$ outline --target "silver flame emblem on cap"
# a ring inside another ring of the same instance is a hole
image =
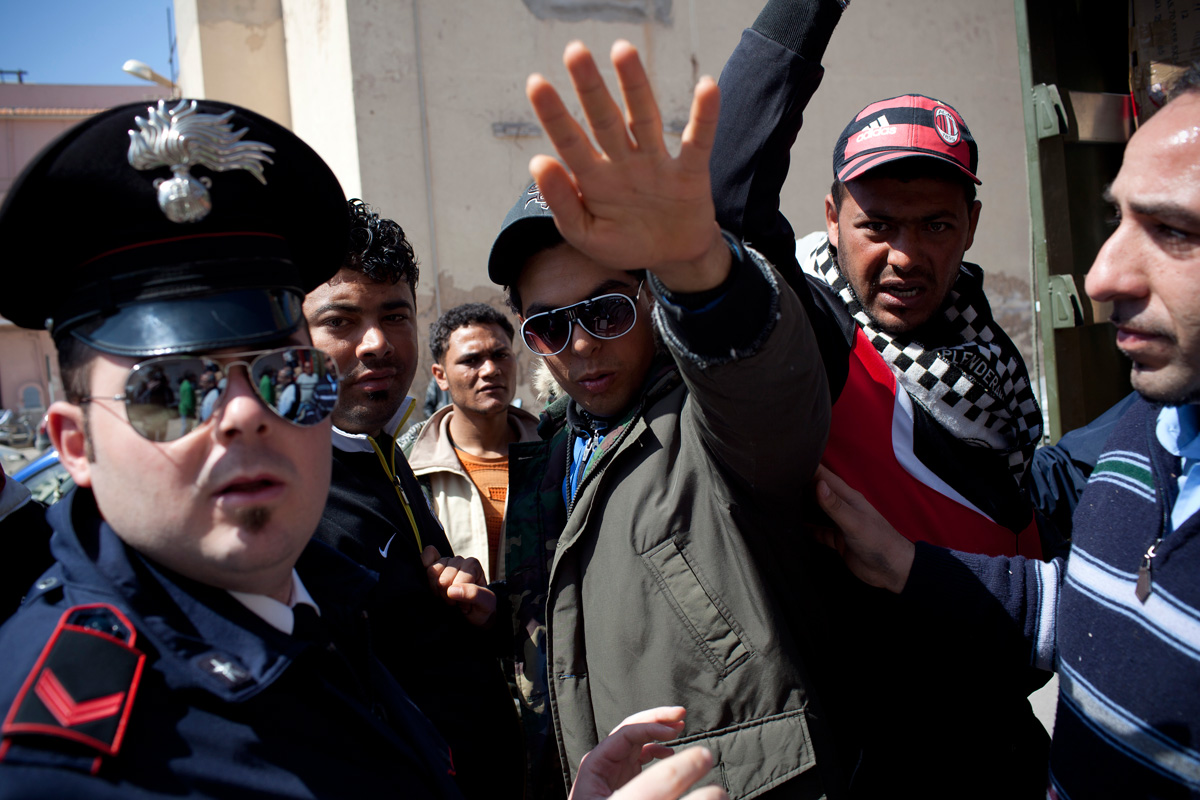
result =
[[[167,109],[165,101],[160,100],[157,105],[148,108],[147,118],[135,117],[138,130],[130,130],[129,163],[136,169],[145,171],[167,166],[174,176],[169,179],[161,178],[155,180],[160,208],[173,223],[198,222],[210,212],[212,205],[208,189],[213,185],[208,177],[194,178],[189,171],[189,167],[202,166],[216,172],[244,169],[265,185],[264,165],[274,163],[268,154],[274,152],[274,148],[264,143],[242,139],[248,128],[235,131],[229,122],[233,109],[219,115],[198,113],[196,101],[181,100],[175,107]]]

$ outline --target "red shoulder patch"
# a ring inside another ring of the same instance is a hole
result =
[[[114,756],[118,754],[140,680],[146,656],[135,647],[137,633],[127,618],[115,607],[105,604],[75,606],[64,613],[10,709],[0,731],[5,740],[30,735],[45,735],[67,739],[95,749],[102,755]]]

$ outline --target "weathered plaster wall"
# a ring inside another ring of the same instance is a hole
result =
[[[471,299],[503,304],[484,274],[487,254],[502,217],[528,180],[529,157],[550,150],[523,95],[526,76],[540,71],[565,90],[568,86],[560,55],[568,40],[580,38],[600,56],[605,77],[613,83],[613,71],[602,63],[614,38],[625,37],[639,47],[656,89],[671,144],[675,147],[690,104],[692,88],[700,74],[716,75],[761,6],[761,0],[281,0],[292,127],[331,163],[349,196],[362,196],[404,227],[423,262],[419,295],[422,329],[442,310]],[[855,112],[873,100],[915,91],[955,104],[980,144],[983,218],[969,258],[984,265],[994,306],[1015,338],[1029,342],[1029,241],[1022,112],[1012,4],[1000,0],[882,0],[854,4],[843,18],[824,61],[828,74],[806,113],[806,125],[793,149],[792,170],[780,204],[799,234],[823,227],[822,201],[830,185],[832,143]],[[185,79],[189,55],[184,49],[186,6],[198,4],[197,25],[232,16],[247,31],[255,25],[260,4],[233,0],[176,0]],[[413,393],[421,390],[428,375],[426,355]]]
[[[362,174],[370,171],[371,166],[360,162],[357,136],[346,0],[283,0],[292,128],[322,156],[334,171],[348,197],[360,195]]]
[[[281,0],[177,0],[176,5],[176,26],[180,65],[180,83],[183,95],[232,102],[259,112],[288,127],[292,125],[288,89],[289,85]]]

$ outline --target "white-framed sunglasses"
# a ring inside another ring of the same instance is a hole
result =
[[[563,351],[572,339],[572,324],[579,324],[589,334],[597,339],[608,340],[619,338],[633,329],[637,319],[637,305],[644,281],[640,281],[634,298],[619,292],[605,294],[570,305],[535,314],[525,319],[521,327],[522,338],[527,348],[535,354],[543,357],[555,355]]]

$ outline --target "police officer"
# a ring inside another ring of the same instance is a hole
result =
[[[38,579],[19,610],[0,631],[1,797],[279,796],[288,797],[373,796],[456,797],[451,756],[441,739],[372,652],[365,606],[374,578],[347,559],[311,539],[325,502],[330,474],[330,421],[337,391],[322,391],[320,414],[288,421],[260,399],[258,381],[299,358],[326,382],[337,380],[334,362],[312,346],[300,311],[303,296],[334,273],[345,251],[348,226],[343,190],[322,160],[288,130],[250,111],[218,102],[184,100],[118,107],[76,126],[42,153],[18,179],[0,212],[0,247],[6,255],[0,313],[22,327],[50,330],[56,343],[67,398],[48,412],[49,435],[78,487],[50,511],[55,565]],[[211,417],[188,432],[168,394],[147,389],[210,371],[225,376]]]

